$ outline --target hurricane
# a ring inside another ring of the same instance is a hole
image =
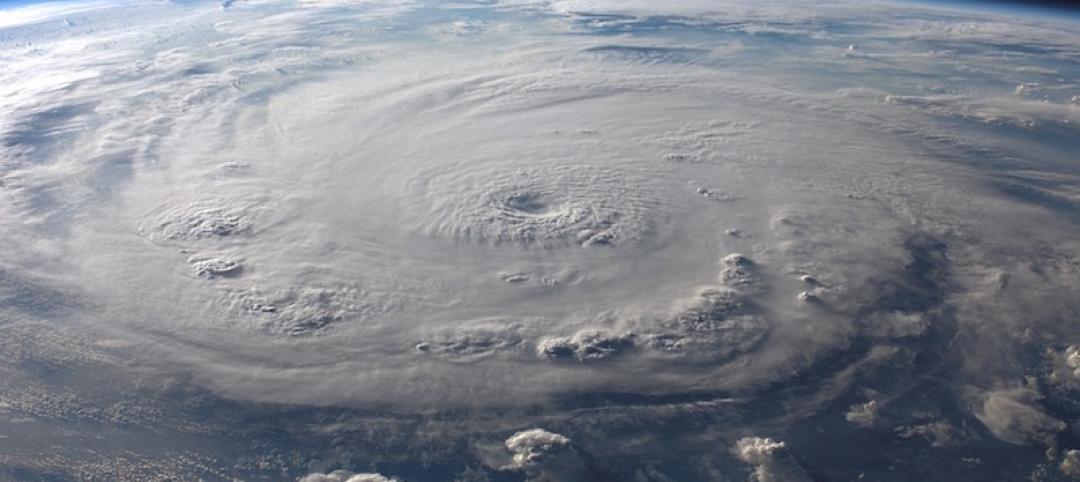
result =
[[[739,481],[1078,480],[1080,474],[1080,14],[1071,9],[905,1],[371,0],[73,1],[0,5],[0,480],[552,481]]]

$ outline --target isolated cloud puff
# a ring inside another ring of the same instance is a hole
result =
[[[878,412],[880,408],[879,404],[875,400],[871,400],[865,403],[852,405],[849,410],[845,415],[846,420],[858,426],[866,428],[872,427],[875,423],[878,417]]]
[[[512,470],[523,470],[532,480],[557,482],[580,481],[587,480],[584,464],[568,437],[542,429],[536,428],[515,433],[503,443],[512,455],[511,462],[503,469]]]
[[[974,415],[999,439],[1019,445],[1048,444],[1052,441],[1054,434],[1065,429],[1066,424],[1045,412],[1039,405],[1042,396],[1029,381],[1026,386],[990,391],[984,395],[981,408]]]
[[[785,443],[768,438],[754,437],[746,437],[737,441],[731,452],[739,461],[755,466],[751,476],[756,482],[787,482],[810,481],[810,478],[787,449]]]
[[[570,439],[562,435],[537,428],[519,432],[507,439],[505,445],[513,454],[513,468],[526,468],[540,466],[553,456],[570,449]]]
[[[1066,451],[1063,457],[1063,460],[1060,466],[1062,473],[1076,480],[1080,480],[1080,450],[1072,449]]]

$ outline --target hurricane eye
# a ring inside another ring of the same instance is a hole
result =
[[[551,210],[550,204],[543,196],[533,193],[515,193],[507,197],[504,204],[510,210],[532,215],[542,214]]]

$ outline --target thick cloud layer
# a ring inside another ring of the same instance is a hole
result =
[[[469,2],[251,0],[219,2],[70,2],[11,8],[0,16],[0,373],[7,380],[0,411],[0,478],[385,480],[326,468],[363,467],[411,480],[480,480],[499,476],[549,480],[738,480],[749,470],[756,479],[984,480],[1066,476],[1077,473],[1080,305],[1080,29],[1076,22],[889,3],[553,0]],[[81,441],[83,432],[103,439],[101,448]]]

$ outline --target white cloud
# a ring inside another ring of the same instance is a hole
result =
[[[553,456],[570,449],[570,439],[562,435],[537,428],[516,433],[505,441],[506,448],[513,453],[512,468],[526,468],[540,466]]]
[[[1080,479],[1080,450],[1071,449],[1065,451],[1060,465],[1060,469],[1062,473],[1074,479]]]
[[[752,437],[746,437],[738,440],[731,450],[734,456],[739,460],[754,467],[752,478],[757,482],[795,482],[812,480],[805,471],[788,451],[784,442],[774,440],[770,438]]]
[[[508,470],[521,470],[530,476],[530,480],[556,482],[587,481],[584,465],[569,439],[563,435],[536,428],[515,433],[503,443],[512,456],[510,463],[502,468]]]
[[[964,442],[968,435],[950,423],[945,421],[934,421],[926,423],[912,426],[905,426],[897,427],[896,431],[899,436],[903,438],[909,438],[917,436],[924,438],[929,442],[931,447],[937,448],[955,446]]]
[[[61,2],[55,1],[36,4],[31,4],[10,8],[0,9],[0,29],[21,26],[49,21],[57,22],[66,15],[75,15],[116,5],[121,2],[86,1],[80,2]]]
[[[852,405],[849,410],[845,415],[846,420],[858,426],[867,428],[871,427],[876,423],[878,416],[878,412],[880,408],[876,400],[871,400],[862,404]]]
[[[1051,382],[1072,389],[1080,378],[1077,331],[1080,186],[1072,151],[1042,138],[1078,129],[1076,86],[1064,77],[1079,55],[1072,27],[886,4],[763,2],[528,1],[529,13],[482,3],[406,16],[417,4],[392,1],[267,1],[225,10],[196,2],[146,2],[111,8],[102,3],[20,10],[0,22],[0,266],[4,268],[0,311],[52,321],[86,299],[80,323],[133,358],[100,371],[138,369],[195,383],[231,400],[388,410],[385,431],[396,435],[418,411],[470,409],[457,427],[411,442],[434,460],[472,436],[494,440],[504,468],[538,479],[587,479],[589,464],[609,462],[583,450],[615,450],[577,437],[606,437],[611,424],[682,410],[697,416],[736,410],[724,430],[747,433],[760,387],[791,387],[790,409],[773,426],[797,423],[824,410],[860,426],[880,426],[883,400],[836,408],[857,383],[937,383],[903,378],[912,360],[940,363],[941,380],[993,388],[973,398],[973,412],[998,438],[1022,445],[1048,444],[1064,425],[1031,385],[1003,384],[1033,370],[1026,356],[1034,345],[1048,349]],[[807,476],[782,442],[748,436],[732,450],[762,480],[799,480]],[[964,425],[936,414],[900,422],[899,437],[925,437],[936,448],[968,440]],[[602,407],[583,407],[594,393],[680,398],[685,394],[738,393],[739,400],[659,403],[601,396]],[[501,441],[507,428],[561,422],[570,416],[594,423],[574,439],[536,428]],[[664,453],[645,435],[625,445],[627,453]],[[377,474],[311,474],[333,481]],[[870,380],[883,369],[899,379]],[[694,438],[685,451],[708,449]]]
[[[982,405],[974,414],[996,437],[1008,442],[1021,445],[1034,444],[1051,444],[1056,433],[1066,429],[1065,423],[1048,414],[1039,404],[1041,396],[1034,385],[1029,381],[1026,385],[989,391],[982,396]]]
[[[300,478],[298,482],[393,482],[399,479],[392,479],[377,473],[356,473],[346,470],[338,470],[328,473],[312,473]]]
[[[554,359],[572,357],[582,361],[602,359],[618,355],[633,348],[634,344],[634,334],[618,335],[596,330],[584,330],[568,338],[562,337],[543,340],[538,345],[537,350],[539,357]]]
[[[1064,385],[1070,387],[1080,387],[1080,346],[1070,345],[1060,352],[1056,351],[1051,348],[1047,348],[1047,354],[1050,359],[1052,366],[1049,377],[1052,382]]]

